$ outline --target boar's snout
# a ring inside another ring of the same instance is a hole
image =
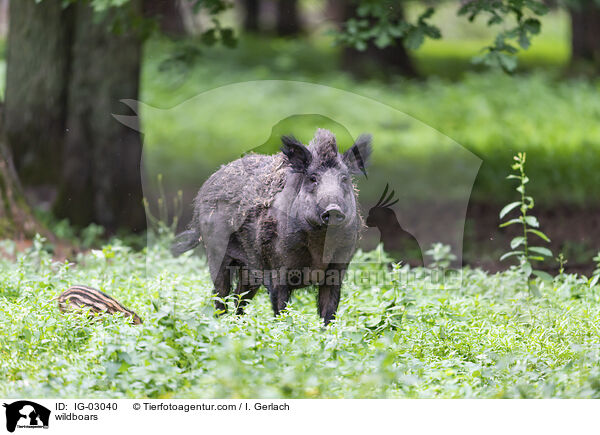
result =
[[[346,217],[339,206],[333,204],[328,206],[327,206],[326,210],[322,213],[320,217],[323,224],[330,226],[334,226],[341,225],[345,221]]]

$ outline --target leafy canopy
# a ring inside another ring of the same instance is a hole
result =
[[[359,50],[365,50],[371,41],[378,49],[402,43],[409,49],[418,49],[427,38],[438,39],[442,37],[440,29],[428,21],[434,14],[435,8],[429,5],[413,24],[405,19],[402,9],[402,2],[391,0],[354,0],[357,16],[346,21],[338,35],[338,42],[352,46]],[[486,17],[488,26],[495,26],[499,27],[503,24],[515,22],[514,26],[505,30],[500,30],[492,44],[482,48],[482,54],[474,58],[474,62],[489,65],[496,65],[508,72],[514,71],[517,65],[515,54],[521,49],[529,49],[531,37],[540,33],[541,23],[537,17],[547,14],[548,8],[541,1],[533,0],[470,0],[461,3],[457,12],[458,16],[466,16],[471,23],[481,16]]]

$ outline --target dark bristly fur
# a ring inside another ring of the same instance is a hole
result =
[[[60,312],[66,312],[76,310],[83,308],[89,308],[89,312],[101,314],[113,314],[121,312],[124,316],[133,318],[133,323],[137,325],[143,323],[141,318],[134,312],[126,308],[116,300],[108,295],[96,289],[85,286],[77,285],[71,287],[57,297],[58,305]]]
[[[307,147],[291,135],[282,137],[282,152],[275,155],[249,154],[222,167],[203,184],[194,202],[194,214],[188,230],[178,235],[171,250],[176,256],[195,247],[202,241],[206,249],[209,267],[217,298],[215,305],[219,312],[227,309],[220,299],[227,296],[237,280],[234,291],[239,297],[238,313],[243,312],[243,308],[263,284],[269,291],[275,315],[285,308],[292,290],[312,284],[319,286],[318,310],[326,325],[334,318],[340,298],[341,281],[354,252],[362,222],[358,209],[357,192],[351,178],[355,174],[364,174],[370,150],[370,135],[361,135],[352,147],[342,155],[338,151],[335,136],[327,130],[319,129]],[[291,279],[275,281],[266,278],[264,273],[278,270],[289,276],[301,273],[310,280],[294,284]],[[323,280],[331,272],[339,278],[336,282]],[[260,276],[259,280],[249,281],[242,279],[245,271],[247,276]]]

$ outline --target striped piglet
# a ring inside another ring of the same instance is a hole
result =
[[[66,312],[82,308],[89,308],[90,312],[101,314],[105,313],[114,314],[119,312],[123,313],[125,317],[132,317],[134,324],[138,325],[143,323],[142,319],[134,312],[126,308],[116,300],[108,295],[96,289],[90,287],[79,285],[71,287],[59,295],[57,298],[59,310],[62,312]]]

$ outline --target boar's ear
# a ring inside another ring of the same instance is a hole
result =
[[[352,147],[343,154],[343,161],[348,167],[351,173],[356,174],[361,172],[366,176],[366,169],[371,152],[372,151],[371,146],[372,137],[368,134],[361,134]]]
[[[312,156],[308,148],[295,138],[292,136],[282,136],[282,145],[281,150],[287,157],[290,164],[295,171],[304,172],[310,164],[312,160]]]

